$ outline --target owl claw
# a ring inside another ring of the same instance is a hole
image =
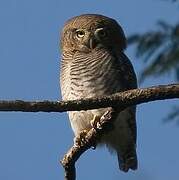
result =
[[[95,129],[101,129],[101,122],[100,121],[101,117],[96,115],[95,114],[93,118],[90,122],[91,126]]]
[[[81,131],[79,135],[77,135],[74,139],[74,145],[78,147],[86,145],[88,142],[87,140],[86,142],[86,136],[89,131],[88,130],[85,130]],[[97,149],[96,148],[96,144],[93,144],[92,147],[93,150]]]
[[[85,136],[87,135],[88,131],[86,130],[82,130],[84,131],[81,131],[79,135],[77,135],[74,139],[74,144],[77,146],[82,146],[86,144],[87,142]]]

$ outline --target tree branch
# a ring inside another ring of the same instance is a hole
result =
[[[91,129],[84,138],[86,138],[84,142],[80,144],[75,143],[71,149],[66,154],[61,162],[65,170],[65,180],[75,180],[76,176],[75,167],[75,163],[83,153],[91,147],[95,147],[96,144],[103,134],[105,132],[109,131],[112,124],[114,120],[116,115],[115,110],[116,108],[118,113],[130,106],[148,102],[152,101],[170,99],[179,98],[179,84],[172,84],[170,85],[164,85],[156,86],[148,88],[128,90],[128,91],[117,93],[110,96],[99,97],[95,98],[84,99],[69,101],[62,101],[58,102],[50,101],[41,101],[27,102],[19,100],[13,101],[0,101],[0,111],[12,111],[35,112],[53,112],[76,111],[93,109],[111,107],[111,109],[104,114],[101,118],[98,126]]]
[[[127,107],[133,105],[159,100],[170,99],[179,98],[179,84],[171,84],[169,85],[164,85],[149,87],[150,88],[136,89],[130,90],[123,92],[118,93],[108,96],[99,97],[93,98],[82,99],[69,101],[33,101],[29,102],[20,100],[11,101],[1,100],[0,103],[0,111],[12,111],[33,112],[56,112],[75,111],[86,110],[102,108],[109,107],[122,107],[120,106]]]
[[[100,119],[100,124],[99,122],[98,127],[95,127],[91,128],[91,129],[84,138],[85,138],[84,142],[79,144],[78,143],[74,143],[74,144],[65,155],[61,161],[62,166],[63,165],[65,172],[65,180],[75,180],[76,178],[76,173],[75,164],[76,162],[84,152],[88,150],[89,148],[94,147],[95,150],[96,144],[99,141],[103,134],[109,132],[113,127],[111,126],[117,114],[116,111],[114,111],[111,107],[111,110],[107,111]]]

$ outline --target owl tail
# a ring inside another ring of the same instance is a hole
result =
[[[122,156],[118,153],[120,152],[117,152],[119,167],[119,169],[125,172],[128,172],[129,169],[136,170],[138,166],[137,155],[136,156],[136,151],[134,148],[133,151],[130,153],[125,154]]]

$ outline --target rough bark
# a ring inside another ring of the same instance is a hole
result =
[[[170,99],[179,98],[179,84],[172,84],[170,85],[163,85],[146,88],[129,90],[124,92],[117,93],[110,96],[92,98],[88,99],[83,99],[71,101],[61,101],[57,102],[51,101],[39,101],[27,102],[19,100],[11,101],[0,101],[0,111],[11,111],[34,112],[57,112],[72,111],[76,111],[94,109],[100,108],[111,107],[111,110],[108,111],[101,117],[100,122],[97,127],[93,127],[86,135],[83,142],[79,144],[74,143],[74,144],[66,154],[61,162],[65,170],[65,180],[75,180],[76,176],[75,163],[83,153],[91,147],[95,147],[96,143],[100,138],[103,134],[110,130],[110,126],[115,118],[116,113],[115,112],[115,108],[119,112],[130,106],[153,101]]]
[[[178,98],[179,96],[179,84],[172,84],[170,85],[164,85],[149,87],[150,88],[136,89],[130,90],[123,92],[117,93],[110,96],[106,96],[93,98],[76,100],[70,101],[33,101],[29,102],[20,100],[9,101],[3,100],[0,101],[0,111],[12,111],[33,112],[55,112],[76,111],[93,109],[109,107],[119,107],[123,106],[125,107],[137,104],[145,103],[147,102],[159,100],[170,99]]]

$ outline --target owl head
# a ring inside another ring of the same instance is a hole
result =
[[[86,53],[93,51],[100,48],[104,48],[109,50],[111,49],[115,49],[119,51],[123,51],[125,49],[126,45],[126,39],[123,31],[120,25],[113,19],[102,15],[92,14],[86,14],[78,16],[77,16],[70,19],[66,22],[63,29],[61,33],[61,47],[62,51],[69,51],[73,52],[78,51]]]

